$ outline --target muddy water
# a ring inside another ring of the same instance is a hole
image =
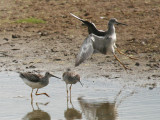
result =
[[[50,79],[50,84],[46,87],[39,90],[39,92],[45,92],[49,94],[50,98],[43,96],[34,96],[33,106],[31,106],[30,96],[31,88],[24,84],[22,80],[19,78],[17,73],[0,73],[0,120],[26,120],[40,118],[43,120],[70,120],[74,119],[91,120],[149,120],[153,119],[158,120],[160,119],[160,89],[158,85],[154,89],[147,87],[140,87],[135,84],[123,82],[120,78],[117,80],[112,79],[112,80],[103,77],[99,78],[81,78],[84,85],[83,87],[79,84],[73,85],[72,89],[72,93],[71,102],[69,98],[67,102],[65,83],[61,80],[53,78]],[[61,74],[56,74],[57,76],[61,76]]]

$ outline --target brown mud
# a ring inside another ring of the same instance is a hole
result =
[[[104,76],[108,78],[121,77],[128,75],[144,77],[147,79],[160,79],[160,28],[159,24],[160,18],[160,0],[147,0],[143,1],[137,0],[106,0],[108,1],[100,0],[86,0],[82,1],[78,0],[73,0],[69,1],[65,0],[61,1],[55,0],[40,0],[36,1],[32,0],[1,0],[0,5],[0,71],[19,71],[42,72],[49,71],[53,72],[58,71],[64,71],[67,67],[71,67],[81,74],[87,76],[93,77]],[[139,59],[135,61],[117,53],[118,58],[130,69],[126,72],[120,64],[115,59],[113,55],[111,54],[105,56],[100,54],[94,54],[92,57],[76,68],[74,66],[75,58],[83,41],[88,34],[87,32],[87,28],[80,22],[68,13],[72,13],[84,19],[94,22],[98,29],[107,30],[107,24],[109,19],[114,17],[118,19],[118,21],[128,24],[128,26],[116,26],[117,38],[117,47],[123,52],[134,57],[138,57]],[[35,24],[31,23],[16,23],[15,21],[20,19],[31,18],[31,17],[44,20],[46,23]]]

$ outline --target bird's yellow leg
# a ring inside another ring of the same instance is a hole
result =
[[[33,90],[32,88],[31,95],[31,101],[33,101],[33,95],[32,97]]]
[[[34,110],[33,105],[33,99],[32,92],[33,94],[33,90],[32,88],[31,97],[31,105]]]
[[[46,93],[36,93],[38,92],[38,88],[35,94],[36,95],[46,95],[48,97],[50,96]]]
[[[70,90],[70,104],[71,102],[71,89],[72,85],[71,83]]]
[[[131,59],[136,60],[138,60],[138,58],[135,58],[130,56],[123,53],[118,49],[116,48],[117,51],[121,54],[126,56]]]
[[[116,59],[124,68],[126,71],[128,68],[116,57],[115,53],[114,56]]]
[[[68,100],[68,87],[66,83],[66,87],[67,97]]]

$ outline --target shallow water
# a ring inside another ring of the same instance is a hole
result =
[[[146,87],[141,87],[134,85],[123,83],[122,80],[110,80],[104,77],[98,78],[82,78],[83,87],[78,83],[72,87],[72,93],[71,102],[69,98],[67,103],[66,87],[65,83],[61,80],[53,78],[50,79],[50,84],[46,87],[39,90],[39,92],[45,92],[49,94],[50,98],[43,95],[39,96],[32,95],[34,98],[33,103],[33,107],[32,107],[30,99],[31,88],[24,84],[24,83],[19,77],[17,73],[0,73],[0,120],[27,120],[39,117],[43,120],[63,120],[65,119],[70,120],[74,119],[91,120],[136,120],[134,119],[141,120],[151,120],[149,119],[160,120],[160,90],[159,86],[151,90]]]

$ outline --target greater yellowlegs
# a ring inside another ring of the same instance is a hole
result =
[[[37,88],[37,90],[35,94],[36,95],[43,95],[41,94],[48,96],[48,97],[50,96],[46,93],[38,93],[38,89],[41,88],[42,88],[48,85],[49,83],[49,79],[50,77],[54,77],[60,79],[62,79],[58,77],[53,75],[48,72],[47,73],[46,71],[45,76],[35,74],[29,73],[20,73],[20,77],[23,79],[24,83],[31,87],[32,89],[31,96],[31,100],[32,98],[33,89]]]
[[[108,31],[98,30],[95,25],[95,24],[88,21],[82,19],[75,15],[71,13],[70,12],[71,15],[79,20],[85,24],[88,28],[88,33],[91,34],[93,33],[94,34],[98,36],[102,36],[103,38],[107,33],[108,35]],[[117,48],[116,44],[115,42],[115,47],[117,51],[117,52],[130,58],[131,59],[132,59],[136,60],[137,58],[132,57],[122,52]]]
[[[70,84],[71,84],[69,90],[70,88],[70,102],[71,100],[71,90],[72,84],[77,84],[75,83],[80,82],[81,85],[83,86],[81,82],[80,79],[80,75],[74,72],[75,71],[70,71],[72,70],[68,68],[66,71],[66,72],[63,73],[63,80],[65,81],[66,85],[67,96],[68,98],[68,86],[67,85]]]
[[[127,24],[120,23],[114,18],[113,18],[109,20],[108,27],[108,31],[107,31],[105,36],[98,36],[94,34],[89,34],[87,38],[84,41],[80,49],[79,55],[78,53],[75,63],[75,66],[77,66],[81,64],[81,63],[87,59],[96,51],[97,51],[103,54],[107,54],[108,51],[112,52],[114,56],[125,69],[127,69],[127,67],[119,60],[115,54],[115,48],[117,48],[115,43],[116,41],[116,34],[114,25],[117,24],[121,25],[125,25]]]

